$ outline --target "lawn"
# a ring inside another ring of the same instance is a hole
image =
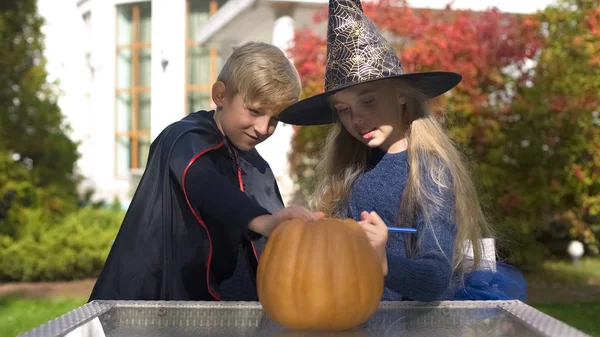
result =
[[[9,296],[0,298],[0,336],[7,337],[13,337],[18,335],[72,310],[77,307],[85,303],[87,299],[83,298],[65,298],[43,299],[23,299]]]
[[[600,337],[600,321],[597,316],[600,316],[600,302],[587,302],[583,303],[571,303],[563,304],[541,303],[530,303],[530,305],[541,311],[578,329],[592,336]]]
[[[582,259],[580,262],[575,264],[570,261],[546,261],[539,270],[527,274],[526,277],[529,283],[558,285],[563,286],[570,286],[593,285],[600,286],[600,259],[590,259]]]
[[[528,304],[543,312],[572,326],[592,336],[600,336],[600,287],[600,259],[585,259],[574,265],[571,261],[546,261],[539,270],[525,274],[529,286],[528,293]]]

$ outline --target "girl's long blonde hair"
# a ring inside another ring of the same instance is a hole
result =
[[[399,94],[407,98],[406,108],[401,119],[406,127],[405,134],[408,140],[409,176],[401,201],[400,208],[397,214],[397,221],[403,225],[414,225],[417,210],[421,211],[425,220],[426,226],[431,226],[428,215],[430,207],[442,207],[440,200],[429,193],[424,182],[423,172],[427,172],[430,181],[434,181],[439,189],[452,188],[455,201],[455,219],[457,226],[457,233],[454,248],[452,266],[454,271],[461,271],[466,258],[466,250],[470,244],[473,250],[473,269],[478,268],[482,254],[481,238],[492,233],[479,203],[477,192],[468,169],[459,151],[453,142],[447,135],[440,121],[430,114],[425,102],[419,92],[404,84],[399,80],[392,80],[397,82]],[[345,216],[345,209],[353,182],[366,168],[369,148],[355,138],[339,122],[334,124],[328,134],[322,156],[316,168],[316,187],[310,202],[312,208],[324,212],[329,216]],[[407,253],[413,255],[416,249],[414,245],[407,244]],[[452,187],[446,179],[449,172],[452,179]]]

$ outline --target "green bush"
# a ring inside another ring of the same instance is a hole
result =
[[[101,209],[86,207],[64,218],[61,222],[54,224],[45,222],[39,211],[33,210],[26,210],[28,226],[19,239],[15,240],[8,236],[0,237],[0,282],[13,281],[51,281],[79,279],[98,276],[100,272],[124,216],[124,212],[111,209]]]

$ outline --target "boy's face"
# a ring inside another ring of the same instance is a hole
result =
[[[278,121],[276,118],[277,112],[272,110],[258,102],[253,102],[249,105],[245,104],[243,96],[239,94],[229,97],[225,92],[225,87],[222,82],[217,82],[213,87],[213,99],[218,108],[215,118],[219,127],[223,133],[235,147],[243,151],[248,151],[271,136],[275,131]]]
[[[402,115],[403,107],[407,100],[399,95],[393,83],[383,80],[354,86],[337,93],[331,97],[331,103],[345,129],[354,137],[372,149],[378,147],[385,151],[392,145],[405,137],[405,128],[402,122]]]

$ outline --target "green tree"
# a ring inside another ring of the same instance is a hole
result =
[[[57,104],[58,92],[56,83],[49,83],[45,66],[46,62],[43,54],[44,38],[40,28],[44,21],[38,13],[35,0],[5,1],[0,7],[0,162],[3,166],[0,172],[0,200],[4,201],[5,208],[32,207],[40,207],[50,215],[63,214],[72,209],[75,205],[78,177],[73,173],[78,159],[77,144],[68,137],[69,128]],[[14,233],[14,229],[19,227],[19,218],[6,218],[7,210],[3,219],[0,211],[0,233]]]
[[[597,242],[600,231],[600,3],[595,0],[562,0],[557,5],[548,7],[537,15],[544,41],[530,80],[518,86],[510,109],[506,113],[501,124],[502,141],[496,143],[497,156],[487,156],[488,163],[497,167],[493,173],[489,170],[485,173],[491,180],[502,183],[495,184],[492,192],[502,209],[506,227],[520,233],[520,242],[528,247],[552,239],[561,238],[568,240],[576,238],[586,243],[589,249],[597,251]],[[518,256],[519,260],[527,260],[527,256]]]

